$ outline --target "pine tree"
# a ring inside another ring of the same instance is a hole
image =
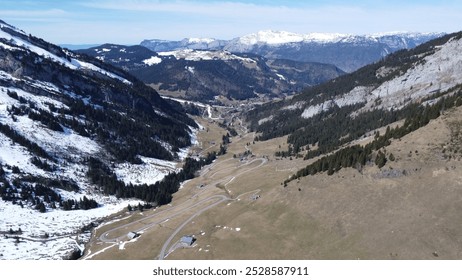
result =
[[[395,156],[391,153],[390,152],[389,159],[391,161],[395,161]]]
[[[387,160],[385,154],[381,151],[379,151],[377,155],[375,160],[375,164],[380,168],[381,168],[386,164]]]
[[[41,203],[37,204],[36,208],[42,213],[45,213],[46,212],[46,208],[44,203],[43,202],[39,202]]]

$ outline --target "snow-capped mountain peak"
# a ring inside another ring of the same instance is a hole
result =
[[[243,36],[239,38],[238,42],[245,45],[266,44],[280,44],[294,42],[299,42],[303,41],[303,37],[298,34],[289,32],[281,31],[276,31],[269,30],[265,31],[261,31]]]
[[[326,43],[329,42],[336,42],[351,35],[336,33],[317,33],[301,34],[284,31],[279,31],[267,30],[265,31],[261,31],[243,36],[238,39],[239,43],[246,45],[264,44],[273,45],[285,44],[289,43],[310,42]]]
[[[188,38],[188,43],[195,44],[200,43],[204,43],[209,44],[215,41],[216,41],[216,39],[210,38]]]

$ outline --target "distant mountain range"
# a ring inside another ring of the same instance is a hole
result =
[[[395,33],[359,36],[355,35],[314,33],[308,34],[299,34],[280,31],[261,31],[230,40],[223,40],[207,38],[190,38],[179,41],[155,40],[144,40],[140,45],[130,46],[107,44],[77,51],[97,58],[103,61],[124,69],[161,92],[166,94],[173,93],[186,99],[205,102],[213,102],[219,96],[240,100],[258,97],[270,98],[287,96],[299,92],[305,88],[314,86],[379,60],[392,53],[402,49],[409,49],[443,34],[433,33]]]
[[[365,65],[379,60],[389,54],[399,50],[412,48],[429,40],[442,36],[444,33],[389,33],[370,35],[354,35],[321,33],[299,34],[282,31],[262,31],[229,40],[189,38],[180,41],[152,40],[144,40],[139,44],[157,52],[188,49],[203,50],[223,50],[235,53],[254,53],[272,59],[287,59],[297,61],[322,63],[335,65],[344,71],[351,72]]]
[[[299,62],[283,59],[268,59],[258,55],[246,53],[233,53],[222,50],[202,50],[182,49],[170,51],[154,52],[142,46],[125,46],[109,44],[78,51],[97,58],[100,60],[122,68],[129,72],[146,83],[156,88],[161,92],[170,92],[181,93],[185,99],[212,102],[218,95],[239,100],[253,98],[259,96],[270,98],[275,97],[283,97],[300,91],[305,88],[319,84],[344,74],[345,73],[333,65],[309,62]],[[207,41],[190,41],[196,44],[207,43]]]

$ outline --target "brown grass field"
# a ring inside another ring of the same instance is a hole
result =
[[[461,138],[462,108],[457,108],[446,113],[426,126],[398,140],[394,140],[386,149],[387,154],[392,153],[397,158],[379,169],[374,165],[366,166],[361,172],[352,168],[343,169],[331,176],[324,174],[306,177],[290,183],[285,188],[281,183],[297,170],[305,166],[307,162],[300,159],[276,159],[273,152],[286,147],[286,138],[280,138],[253,144],[253,133],[233,138],[226,155],[220,157],[211,167],[203,170],[201,176],[190,181],[174,195],[172,206],[163,206],[155,210],[132,214],[125,220],[97,229],[95,236],[112,227],[176,206],[180,209],[195,201],[218,194],[228,195],[233,200],[225,201],[195,217],[175,236],[174,241],[178,241],[182,235],[194,235],[197,239],[193,247],[176,249],[168,255],[167,259],[382,259],[462,259],[462,191]],[[194,214],[198,207],[183,212],[178,216],[164,223],[146,229],[138,239],[124,245],[123,251],[116,245],[96,255],[91,259],[156,259],[165,241],[178,226]],[[213,122],[201,121],[208,130],[201,131],[198,136],[203,150],[212,150],[210,142],[220,143],[224,131]],[[93,253],[110,246],[94,239],[86,248]],[[242,161],[232,156],[245,153],[247,143],[254,156]],[[264,165],[260,158],[269,159]],[[206,187],[198,188],[202,183]]]

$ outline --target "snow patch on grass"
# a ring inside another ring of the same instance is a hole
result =
[[[145,64],[150,66],[158,64],[162,62],[162,59],[161,58],[156,56],[152,56],[151,58],[143,60],[143,64],[144,62]]]
[[[167,175],[172,172],[177,172],[176,163],[157,159],[144,157],[140,157],[143,162],[142,164],[121,163],[116,165],[114,171],[118,179],[122,181],[126,184],[130,183],[135,185],[140,184],[153,184],[163,179]]]
[[[5,234],[0,235],[0,259],[9,260],[20,260],[61,259],[65,257],[75,249],[83,247],[85,243],[89,241],[90,237],[90,233],[84,234],[81,233],[81,228],[98,219],[106,217],[125,208],[130,203],[135,201],[110,199],[103,197],[93,196],[98,201],[104,201],[107,203],[99,208],[88,210],[75,210],[71,211],[51,210],[45,213],[41,213],[27,207],[22,208],[18,205],[14,205],[8,202],[0,201],[0,212],[4,218],[0,220],[0,231],[8,233],[11,228],[14,231],[21,229],[22,233],[13,235]]]

